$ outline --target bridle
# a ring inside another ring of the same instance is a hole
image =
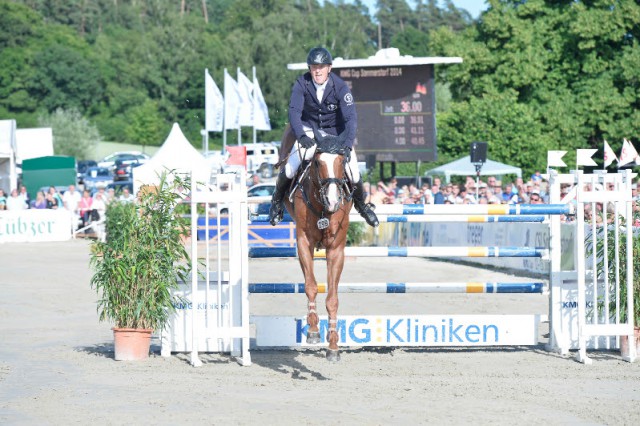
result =
[[[348,181],[344,172],[345,160],[343,155],[339,154],[342,161],[343,178],[338,178],[334,177],[324,178],[320,176],[320,164],[319,156],[323,153],[317,151],[313,160],[313,176],[310,178],[315,181],[316,185],[319,189],[320,200],[324,213],[330,214],[334,212],[328,209],[330,203],[328,193],[331,184],[335,184],[338,192],[337,205],[341,205],[347,196],[346,191],[348,187]]]
[[[339,206],[351,200],[351,194],[345,170],[346,162],[343,152],[324,149],[317,147],[314,157],[305,170],[303,174],[303,178],[311,182],[311,186],[317,188],[317,196],[314,191],[310,191],[313,197],[321,207],[319,209],[315,207],[304,185],[300,186],[302,197],[309,210],[318,218],[318,229],[324,229],[328,227],[329,221],[325,215],[330,215],[336,212],[337,208],[333,211],[329,208],[330,204],[329,197],[329,191],[332,184],[336,184],[337,194],[337,198],[336,205]],[[339,178],[333,177],[323,178],[321,175],[321,162],[319,158],[322,153],[338,154],[342,162],[341,166],[343,173],[343,177]]]

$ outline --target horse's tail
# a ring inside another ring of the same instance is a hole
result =
[[[290,125],[288,123],[285,128],[281,142],[281,145],[279,155],[279,159],[276,164],[276,168],[280,168],[288,159],[290,153],[293,146],[296,141],[296,137]]]

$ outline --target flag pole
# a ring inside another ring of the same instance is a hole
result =
[[[241,128],[240,119],[238,122],[238,146],[242,146],[241,139]],[[237,67],[237,72],[236,81],[240,81],[239,75],[240,73],[240,67]]]
[[[203,153],[206,155],[208,151],[208,140],[207,117],[207,88],[206,90],[207,82],[206,84],[207,80],[208,69],[206,67],[204,72],[205,90],[205,124],[204,128],[201,132],[201,133],[203,137]]]
[[[252,99],[252,105],[253,137],[253,143],[255,144],[257,141],[257,132],[255,124],[256,122],[256,97],[255,92],[256,72],[256,68],[254,65],[252,68],[253,78],[252,82],[254,83],[254,91]]]
[[[227,125],[226,108],[224,104],[223,105],[223,148],[222,153],[223,155],[226,151],[227,139]],[[224,89],[226,89],[226,82],[227,68],[224,68],[224,70],[225,80],[224,78],[225,85]],[[225,92],[224,100],[225,104],[227,101],[227,96]]]

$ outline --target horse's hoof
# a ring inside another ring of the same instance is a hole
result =
[[[326,355],[326,359],[331,362],[336,362],[340,361],[340,355],[339,350],[337,350],[327,349]]]
[[[306,342],[309,344],[317,344],[321,342],[320,338],[320,334],[319,331],[313,332],[312,333],[311,331],[307,333],[307,337]]]

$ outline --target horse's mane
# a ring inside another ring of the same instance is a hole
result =
[[[317,152],[322,152],[326,153],[335,154],[345,155],[347,149],[344,143],[346,136],[346,131],[337,136],[329,135],[323,136],[314,128],[314,135],[317,142]]]

